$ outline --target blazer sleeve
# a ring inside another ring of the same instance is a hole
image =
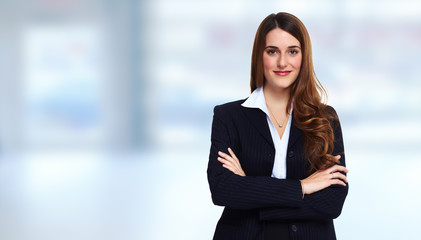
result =
[[[263,220],[286,219],[333,219],[338,217],[341,213],[345,199],[347,195],[349,186],[338,185],[334,185],[312,194],[305,196],[300,206],[298,207],[287,208],[283,207],[273,208],[267,208],[260,210],[260,219]],[[345,166],[345,157],[342,133],[339,121],[334,121],[332,125],[334,129],[335,138],[333,155],[341,154],[340,165]]]
[[[302,192],[300,180],[284,179],[278,179],[267,176],[247,176],[243,177],[235,174],[223,167],[221,163],[217,160],[219,150],[226,152],[228,147],[236,149],[240,146],[233,146],[230,135],[235,132],[235,125],[228,109],[217,105],[214,109],[211,138],[211,145],[207,173],[212,199],[215,205],[225,206],[235,209],[247,209],[271,207],[275,206],[296,207],[300,206],[302,201]]]

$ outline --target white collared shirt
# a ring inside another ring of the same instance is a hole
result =
[[[286,156],[290,132],[291,122],[291,113],[290,115],[284,132],[282,138],[280,138],[276,128],[272,122],[270,118],[269,112],[267,108],[265,99],[263,91],[263,86],[254,90],[247,100],[242,104],[243,107],[254,108],[258,108],[262,110],[266,115],[266,117],[272,138],[274,144],[275,150],[275,155],[274,164],[272,172],[272,177],[280,179],[286,179]]]

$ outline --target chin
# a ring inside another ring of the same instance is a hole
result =
[[[275,84],[275,87],[281,89],[287,89],[291,87],[291,85],[295,82],[293,81],[284,82],[286,81],[282,82],[279,82]]]
[[[295,81],[291,77],[287,77],[289,78],[274,76],[276,77],[271,78],[271,80],[266,80],[266,84],[267,86],[278,90],[289,89]]]

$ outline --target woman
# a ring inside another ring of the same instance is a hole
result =
[[[208,179],[214,204],[225,207],[216,228],[214,239],[240,240],[253,239],[336,239],[334,230],[333,219],[339,216],[348,191],[342,135],[338,118],[333,108],[322,103],[322,98],[326,93],[315,76],[312,61],[311,44],[306,28],[299,19],[288,13],[272,14],[265,18],[257,30],[252,53],[251,80],[251,94],[249,98],[216,106],[212,125],[211,147],[208,168]]]

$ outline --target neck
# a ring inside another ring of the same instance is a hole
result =
[[[289,88],[287,89],[283,89],[277,90],[279,89],[274,90],[269,87],[264,87],[263,90],[266,102],[266,104],[270,106],[273,110],[280,111],[285,111],[286,113],[288,103],[290,96]]]

